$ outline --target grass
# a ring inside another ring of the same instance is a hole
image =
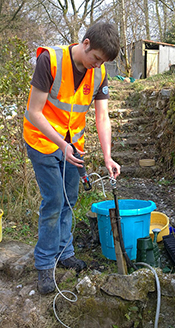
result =
[[[3,240],[17,240],[34,246],[36,244],[37,240],[37,226],[30,226],[29,224],[25,224],[22,222],[14,223],[14,225],[13,226],[11,222],[6,222],[6,220],[3,224],[2,234],[3,238]]]
[[[167,186],[172,184],[173,182],[168,180],[163,177],[164,178],[161,178],[158,182],[159,185],[162,185]]]
[[[174,86],[175,80],[175,73],[173,73],[169,71],[159,74],[143,79],[135,80],[135,82],[134,83],[126,84],[125,85],[126,88],[127,86],[137,92],[142,92],[140,91],[148,90],[154,88],[154,90],[160,88],[160,89],[164,87],[170,87]],[[115,86],[113,85],[109,85],[109,90],[111,90],[111,93],[115,92]],[[110,78],[109,81],[113,81],[118,80],[115,78]],[[122,81],[118,81],[122,84],[125,83]]]

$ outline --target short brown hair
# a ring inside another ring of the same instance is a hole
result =
[[[87,37],[90,41],[90,50],[94,49],[97,50],[97,49],[102,51],[104,55],[107,59],[107,61],[111,61],[115,59],[117,56],[119,52],[120,46],[119,42],[119,38],[117,30],[114,24],[111,24],[107,22],[98,22],[88,28],[82,40],[82,43]]]

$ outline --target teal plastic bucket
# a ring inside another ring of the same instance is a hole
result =
[[[150,220],[151,212],[156,209],[156,204],[152,201],[139,200],[131,199],[118,199],[120,218],[121,216],[121,226],[123,238],[124,243],[126,251],[128,255],[131,260],[135,260],[137,253],[137,239],[149,236]],[[107,258],[112,260],[116,260],[116,257],[114,245],[113,234],[110,220],[109,209],[115,208],[114,200],[110,200],[91,204],[91,211],[97,213],[98,226],[99,236],[100,241],[103,255]]]

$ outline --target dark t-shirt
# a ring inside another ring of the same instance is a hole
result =
[[[42,52],[37,59],[37,61],[34,73],[32,79],[31,84],[35,87],[44,92],[49,92],[51,86],[53,82],[53,78],[51,74],[50,63],[50,56],[48,51],[47,50],[43,52]],[[72,54],[71,50],[72,46],[69,47],[70,50],[70,54],[72,62],[74,78],[75,92],[86,74],[86,70],[85,72],[80,72],[76,67],[72,58]],[[109,98],[109,93],[106,94],[106,90],[108,85],[107,72],[104,79],[104,80],[97,93],[95,97],[96,100],[107,99]]]

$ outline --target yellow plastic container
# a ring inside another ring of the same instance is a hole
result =
[[[157,243],[158,242],[162,241],[162,237],[166,235],[169,235],[169,218],[163,213],[154,211],[152,212],[151,213],[150,226],[150,230],[149,234],[153,241],[154,237],[154,235],[152,231],[153,229],[158,228],[162,230],[158,233],[157,239]]]
[[[2,240],[2,219],[3,213],[2,209],[0,209],[0,243]]]

